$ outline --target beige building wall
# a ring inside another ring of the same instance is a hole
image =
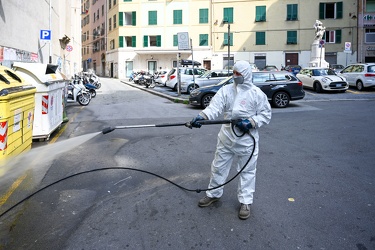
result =
[[[81,58],[80,39],[81,35],[80,24],[80,0],[72,0],[60,1],[56,0],[36,1],[22,1],[21,5],[19,1],[6,0],[0,2],[0,31],[2,35],[0,37],[0,64],[11,67],[12,63],[17,61],[22,62],[33,62],[58,64],[60,71],[69,77],[73,74],[81,69]],[[65,35],[70,39],[68,45],[72,46],[73,50],[69,52],[62,48],[60,41]],[[40,39],[40,30],[51,30],[51,40],[46,40]]]
[[[326,18],[320,19],[328,31],[341,30],[341,43],[326,43],[324,47],[326,60],[332,63],[337,63],[345,65],[356,61],[357,55],[357,20],[353,18],[353,14],[357,14],[357,0],[333,0],[317,1],[295,0],[248,0],[244,1],[200,0],[149,1],[143,0],[133,0],[128,2],[111,0],[106,0],[111,2],[112,6],[108,10],[107,22],[120,12],[136,12],[136,26],[128,25],[120,26],[108,31],[108,37],[106,63],[110,76],[126,79],[132,70],[142,70],[169,69],[175,66],[179,52],[182,59],[193,59],[208,68],[215,69],[223,68],[239,60],[246,60],[261,66],[266,64],[280,66],[295,63],[305,66],[309,64],[311,52],[311,46],[315,36],[314,22],[319,18],[321,4],[330,4],[343,3],[342,18]],[[173,36],[180,32],[188,32],[192,42],[193,50],[179,50],[173,43]],[[223,22],[224,8],[233,8],[233,21],[230,25],[230,30],[233,46],[229,47],[223,44],[225,34],[228,34],[228,24]],[[161,47],[143,47],[143,38],[145,36],[161,36]],[[298,4],[298,19],[294,21],[287,21],[287,4]],[[136,36],[136,47],[127,46],[119,48],[119,36],[125,37]],[[256,6],[266,6],[266,22],[255,22]],[[209,9],[209,22],[205,24],[199,24],[199,11],[202,7]],[[183,23],[177,25],[173,23],[173,10],[183,10]],[[297,44],[287,44],[287,31],[297,31]],[[157,11],[157,25],[148,25],[148,11]],[[256,45],[256,32],[266,32],[266,43],[262,45]],[[199,38],[200,34],[208,34],[208,46],[199,46]],[[351,42],[353,50],[349,53],[344,52],[346,42]],[[112,39],[114,46],[109,45]]]

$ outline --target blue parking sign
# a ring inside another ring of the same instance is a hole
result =
[[[49,30],[40,30],[40,39],[43,40],[51,40],[51,31]]]

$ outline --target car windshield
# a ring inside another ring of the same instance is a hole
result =
[[[313,69],[313,76],[321,76],[332,75],[336,75],[336,74],[333,70],[326,68],[322,69]]]

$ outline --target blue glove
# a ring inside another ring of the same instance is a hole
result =
[[[195,118],[194,117],[190,123],[191,128],[192,127],[199,128],[203,125],[198,122],[201,120],[205,120],[201,115],[197,115]]]
[[[239,119],[235,125],[237,127],[243,132],[246,133],[248,133],[251,128],[253,128],[252,124],[251,123],[248,119],[240,119],[240,121]]]

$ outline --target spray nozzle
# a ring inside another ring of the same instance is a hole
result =
[[[102,130],[102,134],[106,134],[111,132],[115,130],[115,127],[108,127]]]

